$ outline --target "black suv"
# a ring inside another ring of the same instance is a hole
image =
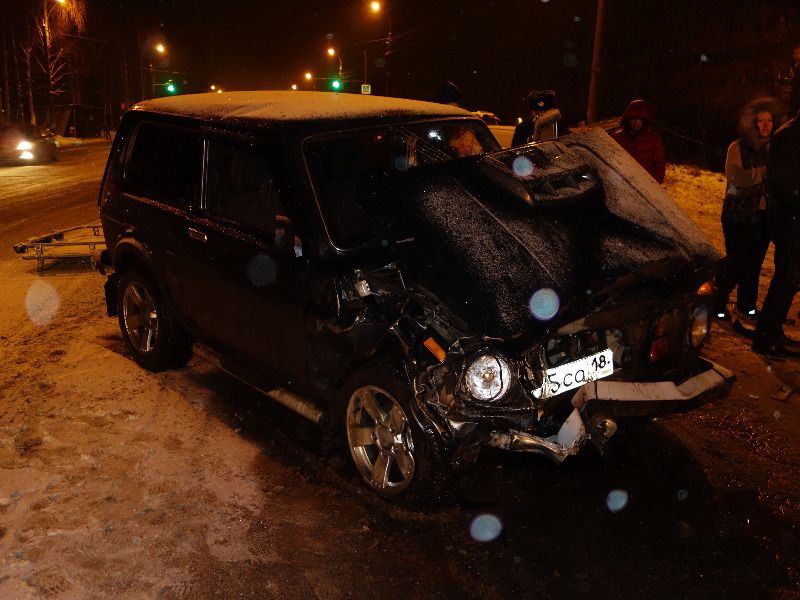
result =
[[[195,350],[215,359],[224,369],[339,436],[365,482],[380,495],[423,505],[445,492],[454,468],[474,462],[480,446],[541,453],[559,462],[591,440],[603,452],[622,418],[684,411],[729,391],[732,373],[699,357],[708,333],[716,252],[658,185],[602,131],[596,130],[502,151],[482,120],[454,107],[398,99],[309,92],[240,92],[158,99],[137,104],[125,114],[110,153],[99,200],[107,248],[103,263],[112,269],[105,287],[109,315],[117,315],[126,345],[137,364],[152,370],[183,366]]]

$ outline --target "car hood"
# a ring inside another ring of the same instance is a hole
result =
[[[632,301],[696,289],[699,277],[708,275],[719,254],[658,184],[601,130],[563,137],[548,146],[527,146],[491,154],[477,160],[462,160],[409,171],[381,192],[387,212],[386,234],[410,279],[429,290],[476,334],[509,339],[531,332],[542,331],[605,304]],[[538,319],[530,312],[535,292],[552,289],[559,299],[559,309],[554,318]],[[521,176],[508,168],[521,156],[535,167]],[[549,163],[541,167],[541,148],[548,150]],[[564,192],[554,182],[565,177],[570,183]],[[589,185],[574,182],[583,173]]]

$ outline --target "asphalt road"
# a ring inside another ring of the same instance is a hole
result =
[[[74,226],[98,222],[97,201],[99,187],[109,150],[110,143],[96,143],[88,145],[60,150],[58,162],[39,165],[0,166],[0,257],[13,253],[12,246],[31,237]]]

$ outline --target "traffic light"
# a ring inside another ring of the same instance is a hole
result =
[[[340,80],[339,79],[335,79],[331,81],[331,86],[334,91],[339,91],[342,85]]]
[[[166,85],[166,89],[167,93],[171,94],[175,94],[177,91],[177,89],[174,83],[170,82],[169,81]]]

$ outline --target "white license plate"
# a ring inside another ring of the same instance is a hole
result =
[[[613,353],[609,348],[595,354],[547,370],[545,380],[540,391],[541,397],[552,397],[578,388],[588,382],[597,380],[613,374]]]

